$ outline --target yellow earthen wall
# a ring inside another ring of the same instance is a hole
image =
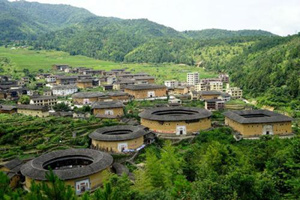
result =
[[[113,110],[114,114],[113,116],[123,116],[124,114],[123,108],[107,108],[103,109],[94,109],[93,112],[94,115],[100,114],[101,115],[105,115],[105,110]]]
[[[70,185],[75,191],[75,183],[78,181],[88,179],[90,180],[91,188],[92,190],[100,186],[103,183],[104,177],[105,179],[108,172],[109,170],[110,172],[110,168],[105,169],[97,173],[93,174],[89,176],[83,177],[76,179],[68,180],[64,181],[66,185]],[[26,176],[25,179],[25,187],[28,189],[30,189],[31,185],[33,180],[29,177]],[[35,180],[36,185],[37,184],[40,184],[42,181]]]
[[[17,109],[17,113],[22,114],[29,116],[34,116],[43,117],[47,117],[49,116],[49,112],[47,111],[48,112],[43,112],[40,110],[33,110],[21,109]]]
[[[200,130],[205,130],[211,128],[211,119],[209,118],[203,118],[205,119],[201,119],[199,122],[187,123],[185,121],[169,122],[164,122],[162,125],[160,122],[146,119],[141,119],[141,125],[142,125],[149,128],[151,130],[158,133],[175,134],[176,134],[176,130],[177,126],[186,126],[187,135],[188,134],[192,134],[190,133],[196,132]]]
[[[225,118],[225,124],[229,126],[240,133],[245,137],[249,137],[258,136],[262,135],[263,131],[263,127],[267,125],[271,125],[273,127],[273,131],[274,135],[291,134],[292,132],[292,126],[291,122],[280,122],[276,123],[254,124],[241,124],[237,122],[226,117]]]
[[[135,99],[144,99],[148,98],[148,92],[150,91],[154,91],[155,93],[155,97],[162,97],[166,96],[166,88],[160,88],[160,89],[138,90],[133,90],[125,89],[125,92],[133,96],[134,96]]]
[[[118,149],[118,144],[121,143],[127,143],[129,149],[135,149],[143,145],[144,141],[144,137],[142,136],[140,137],[135,139],[123,141],[98,141],[93,139],[92,142],[92,146],[98,149],[104,150],[107,151],[115,152],[119,152]]]

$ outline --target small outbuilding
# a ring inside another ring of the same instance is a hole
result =
[[[116,153],[135,151],[144,145],[144,137],[147,133],[144,129],[144,127],[139,126],[123,125],[120,125],[116,126],[104,127],[96,130],[89,135],[89,136],[92,140],[92,148],[98,149],[109,152]]]
[[[107,153],[96,150],[88,149],[69,149],[67,150],[63,150],[51,152],[38,157],[28,162],[21,167],[21,172],[25,177],[25,186],[28,190],[30,188],[33,181],[39,183],[43,181],[47,182],[46,174],[51,171],[48,169],[52,169],[54,174],[60,179],[64,181],[66,185],[72,186],[78,195],[90,190],[94,190],[102,185],[106,172],[110,171],[113,161],[112,156]]]
[[[244,110],[242,111],[228,111],[224,113],[225,117],[225,124],[229,126],[239,133],[245,138],[257,137],[263,135],[288,135],[292,134],[292,121],[293,119],[287,116],[281,114],[266,110]]]

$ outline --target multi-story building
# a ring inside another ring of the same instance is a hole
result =
[[[142,84],[138,85],[130,85],[125,88],[125,92],[132,96],[136,99],[142,99],[153,98],[162,97],[166,96],[167,90],[166,86],[162,85],[148,84]]]
[[[209,86],[211,91],[223,91],[223,82],[219,81],[211,81],[210,83],[209,81]]]
[[[43,106],[48,106],[50,108],[54,107],[53,106],[57,104],[57,97],[53,96],[39,96],[37,97],[32,97],[30,101],[31,106],[32,105]]]
[[[199,73],[197,72],[193,72],[191,73],[187,73],[187,81],[188,85],[197,85],[195,84],[199,83]]]
[[[53,95],[58,96],[65,96],[73,94],[79,91],[78,90],[78,89],[76,85],[63,85],[59,86],[56,86],[52,88],[52,91]]]
[[[231,98],[236,99],[241,99],[243,95],[243,90],[237,87],[231,87],[226,89],[226,94],[227,92],[230,96],[231,94]]]
[[[179,81],[175,80],[166,80],[164,83],[166,87],[171,88],[175,88],[179,86]]]

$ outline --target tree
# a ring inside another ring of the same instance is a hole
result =
[[[56,112],[61,111],[65,111],[66,112],[71,110],[71,109],[68,105],[63,102],[58,104],[57,103],[54,107],[53,105],[53,108]]]
[[[20,103],[23,104],[29,104],[30,102],[30,97],[26,95],[22,95],[19,100]]]
[[[45,174],[47,175],[46,176],[47,182],[43,182],[40,184],[36,184],[34,181],[30,189],[31,192],[26,195],[25,199],[30,200],[76,200],[77,198],[74,191],[71,187],[72,186],[66,186],[64,182],[59,179],[53,172],[51,169],[50,172]]]

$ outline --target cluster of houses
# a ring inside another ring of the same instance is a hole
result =
[[[111,154],[119,154],[137,152],[154,141],[156,137],[167,139],[180,139],[194,136],[201,133],[201,131],[212,129],[211,110],[225,109],[225,102],[231,99],[242,98],[242,91],[238,88],[229,88],[229,76],[223,73],[216,79],[206,79],[200,80],[198,73],[187,73],[187,83],[182,83],[175,80],[165,81],[164,85],[155,85],[155,78],[144,73],[132,74],[124,69],[107,71],[84,68],[72,68],[66,65],[54,65],[53,69],[60,72],[78,74],[74,76],[67,76],[47,74],[39,74],[37,78],[46,80],[50,90],[45,91],[42,96],[32,95],[28,104],[19,104],[15,106],[5,105],[0,105],[0,113],[18,113],[31,116],[46,117],[50,115],[49,110],[58,103],[59,96],[66,96],[71,97],[72,105],[80,107],[87,105],[91,107],[93,116],[100,118],[120,119],[125,115],[124,108],[129,101],[138,100],[168,99],[169,106],[144,109],[139,113],[140,123],[133,125],[120,125],[100,128],[89,134],[90,142],[90,149],[73,149],[57,151],[48,153],[26,162],[16,159],[0,166],[0,171],[4,171],[10,178],[12,188],[21,180],[26,188],[30,188],[32,181],[38,182],[47,181],[45,175],[51,167],[55,174],[68,185],[74,188],[77,195],[89,190],[93,190],[101,186],[105,172],[112,171],[118,174],[122,174],[122,166],[115,162]],[[274,112],[263,110],[245,110],[241,111],[228,111],[224,113],[225,120],[224,124],[234,129],[234,137],[238,140],[242,138],[254,138],[264,135],[272,135],[287,136],[292,135],[292,118]],[[200,100],[205,101],[205,109],[193,107],[184,107],[180,105],[182,100]],[[82,89],[102,86],[108,91],[102,92],[98,91],[94,92],[80,91]],[[56,112],[58,116],[75,116],[72,114],[60,113]],[[13,90],[8,87],[3,92],[7,94]],[[8,85],[11,80],[7,79],[3,81]]]

